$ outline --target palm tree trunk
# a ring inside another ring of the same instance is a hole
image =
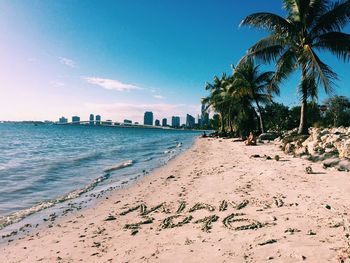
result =
[[[307,117],[307,89],[305,81],[306,77],[306,72],[304,68],[302,71],[302,100],[300,118],[300,122],[298,132],[298,134],[308,134]]]
[[[224,125],[225,127],[224,122],[224,116],[222,112],[220,112],[220,116],[221,128],[220,127],[221,132],[224,132]]]
[[[260,125],[261,133],[264,133],[264,129],[262,115],[260,106],[257,100],[255,100],[257,107],[259,115],[259,119]]]

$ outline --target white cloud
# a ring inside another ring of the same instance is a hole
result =
[[[165,97],[161,95],[154,95],[153,97],[156,99],[161,99],[159,100],[165,99]]]
[[[143,121],[143,116],[145,111],[152,111],[154,114],[154,119],[171,118],[171,116],[180,116],[184,122],[186,114],[190,114],[196,117],[200,110],[200,105],[171,104],[162,103],[148,104],[142,104],[120,103],[105,104],[93,103],[86,103],[85,106],[89,112],[102,115],[102,119],[111,119],[115,121],[121,121],[125,119],[125,118],[141,122]]]
[[[76,68],[76,63],[71,59],[63,57],[59,57],[59,62],[62,64],[72,68]]]
[[[95,77],[85,77],[82,79],[91,84],[100,86],[101,87],[108,90],[125,91],[137,90],[141,90],[142,88],[135,85],[123,83],[117,80],[103,78]]]

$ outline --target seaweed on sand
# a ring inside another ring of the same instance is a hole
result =
[[[121,216],[123,216],[127,214],[137,210],[140,209],[140,215],[143,216],[147,215],[163,207],[164,203],[162,203],[148,210],[146,205],[142,203],[142,204],[132,207],[120,213]]]
[[[278,241],[275,239],[272,239],[268,240],[264,242],[257,244],[260,246],[264,246],[264,245],[276,243]]]
[[[231,223],[236,222],[240,222],[247,221],[250,219],[240,218],[235,218],[238,216],[242,216],[246,214],[243,213],[233,213],[223,219],[223,223],[225,227],[230,229],[232,228]]]
[[[163,207],[164,203],[160,203],[162,204],[157,205],[152,208],[148,210],[147,209],[146,205],[145,208],[142,212],[141,210],[141,214],[142,216],[147,215]]]
[[[254,222],[248,225],[246,225],[240,226],[235,228],[235,230],[239,231],[244,230],[253,230],[261,228],[264,226],[262,223],[258,222]]]
[[[219,211],[223,211],[227,210],[228,204],[226,200],[224,200],[220,203],[219,210]]]
[[[149,224],[153,223],[154,218],[148,218],[144,221],[138,222],[139,223],[126,224],[124,227],[124,229],[128,229],[132,230],[131,234],[134,235],[138,233],[138,231],[141,227],[141,225]]]
[[[239,210],[240,210],[247,206],[249,202],[248,200],[245,200],[243,201],[236,206],[236,209]]]
[[[211,215],[213,216],[208,216],[202,219],[200,219],[194,222],[195,223],[203,223],[202,230],[209,233],[211,228],[212,228],[212,223],[217,221],[219,218],[219,216],[215,215]]]
[[[195,204],[191,209],[190,207],[189,212],[193,212],[197,210],[205,209],[212,212],[213,211],[215,211],[215,207],[214,207],[211,205],[202,203],[199,203]]]
[[[183,212],[186,207],[186,202],[185,201],[181,201],[179,206],[176,212],[178,214],[182,212]]]
[[[161,225],[163,229],[167,229],[176,227],[180,227],[186,224],[190,223],[190,221],[194,218],[191,215],[186,217],[181,221],[177,223],[175,223],[172,221],[176,218],[180,217],[180,215],[174,215],[169,217],[168,217],[164,219]]]
[[[132,207],[120,213],[121,216],[123,216],[136,210],[140,208],[141,206],[142,205],[138,205],[133,207]]]

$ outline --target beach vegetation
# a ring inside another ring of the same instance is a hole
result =
[[[350,35],[342,32],[342,30],[350,20],[350,1],[343,0],[335,2],[327,0],[319,0],[315,1],[307,0],[283,0],[283,7],[287,13],[286,17],[267,12],[254,13],[246,17],[241,23],[242,26],[249,26],[267,30],[270,34],[249,48],[247,55],[241,61],[253,58],[264,63],[269,63],[274,62],[276,67],[276,71],[273,78],[274,82],[279,83],[286,79],[295,71],[301,72],[301,79],[298,88],[301,104],[298,134],[308,134],[308,125],[307,102],[309,98],[313,99],[317,98],[319,86],[322,86],[327,94],[332,94],[337,75],[319,56],[317,52],[322,51],[329,51],[343,61],[350,61]]]

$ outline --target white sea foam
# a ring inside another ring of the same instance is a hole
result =
[[[40,211],[51,207],[59,203],[76,198],[89,191],[90,191],[96,187],[98,183],[99,183],[109,178],[109,177],[108,173],[104,175],[99,177],[95,179],[88,185],[83,188],[75,190],[64,195],[58,197],[58,198],[42,202],[27,209],[22,210],[11,214],[7,216],[0,217],[0,230],[9,225],[20,221],[26,217],[30,215]]]
[[[118,164],[114,166],[108,168],[103,171],[106,173],[107,173],[117,170],[131,166],[134,163],[133,160],[129,160],[123,163]]]

